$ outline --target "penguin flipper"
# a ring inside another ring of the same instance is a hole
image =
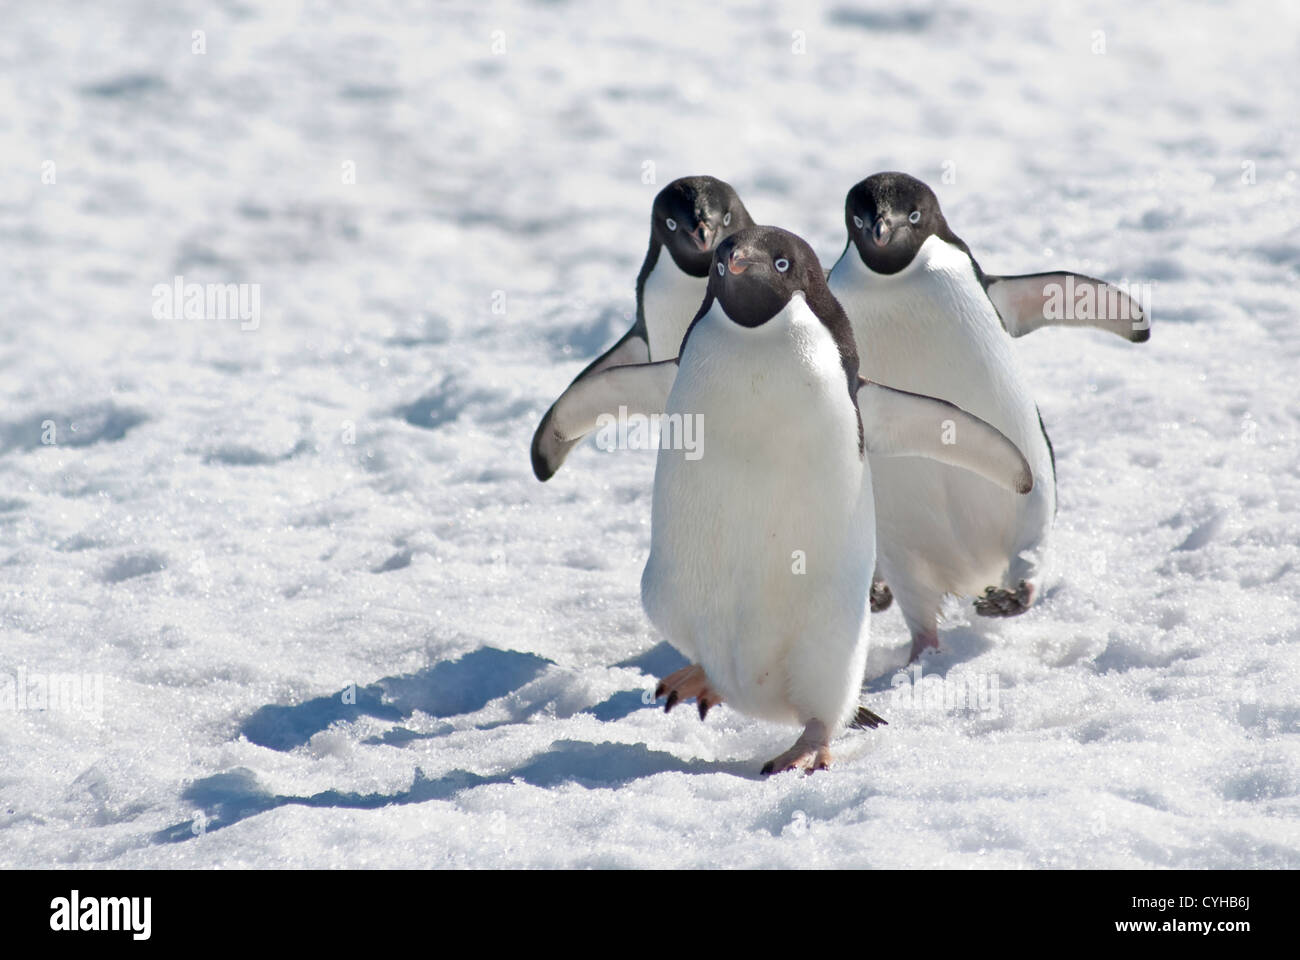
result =
[[[1150,337],[1150,321],[1137,301],[1118,287],[1097,279],[1064,271],[1015,276],[982,275],[985,290],[1010,336],[1019,337],[1047,325],[1086,327],[1090,326],[1112,332],[1132,342],[1144,342]]]
[[[642,323],[637,323],[605,353],[595,359],[576,376],[564,393],[548,410],[535,433],[532,444],[532,459],[535,475],[544,482],[550,478],[562,463],[574,443],[570,443],[557,451],[558,456],[552,460],[548,470],[545,459],[539,460],[539,441],[547,424],[561,400],[583,380],[614,366],[648,363],[650,358],[648,342]]]
[[[613,366],[649,363],[650,359],[648,340],[643,325],[639,323],[634,326],[607,351],[595,359],[575,378],[574,382]]]
[[[537,428],[531,446],[531,456],[534,472],[539,480],[546,481],[556,472],[572,448],[597,426],[601,414],[616,415],[622,406],[630,414],[662,414],[678,370],[675,358],[662,362],[611,366],[592,374],[581,374],[551,407]]]
[[[866,452],[880,456],[922,456],[972,471],[1002,487],[1020,494],[1028,493],[1033,487],[1032,471],[1025,457],[1015,444],[995,427],[946,401],[923,395],[893,389],[859,377],[856,399],[862,423]]]

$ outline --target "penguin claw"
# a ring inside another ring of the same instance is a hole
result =
[[[761,770],[761,775],[768,776],[792,770],[801,770],[806,776],[821,770],[829,770],[831,763],[831,757],[828,749],[824,749],[787,760],[784,755],[767,762]]]
[[[1002,588],[988,587],[982,596],[974,600],[975,610],[979,615],[991,617],[1007,617],[1019,615],[1029,609],[1033,601],[1034,588],[1022,579],[1014,592]]]
[[[832,759],[829,748],[827,727],[820,721],[815,719],[808,722],[803,733],[791,748],[763,765],[761,773],[765,776],[796,769],[808,774],[821,770],[829,769]]]
[[[725,701],[723,696],[712,687],[703,668],[696,664],[677,671],[662,680],[656,688],[655,699],[667,694],[667,700],[664,710],[669,713],[680,701],[696,698],[700,719],[704,720],[709,710]]]

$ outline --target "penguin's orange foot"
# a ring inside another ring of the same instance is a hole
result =
[[[1025,612],[1032,604],[1034,596],[1034,586],[1022,580],[1014,592],[1004,589],[988,587],[982,597],[976,598],[973,603],[978,614],[991,617],[1006,617],[1015,616]]]
[[[880,580],[873,580],[870,590],[870,608],[873,613],[886,610],[892,603],[893,597],[892,592],[886,583]]]
[[[696,698],[700,717],[703,721],[711,708],[723,702],[723,696],[712,687],[703,668],[698,665],[691,665],[675,672],[660,682],[655,691],[655,699],[666,696],[665,712],[669,712],[680,701]]]
[[[794,769],[798,769],[810,774],[818,770],[828,769],[832,760],[829,748],[829,739],[825,725],[821,721],[813,720],[807,724],[803,733],[791,748],[765,764],[761,771],[763,775],[770,775]]]

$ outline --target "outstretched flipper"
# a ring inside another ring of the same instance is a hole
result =
[[[859,377],[857,399],[867,453],[881,456],[921,456],[973,471],[1000,486],[1020,494],[1027,494],[1033,488],[1033,478],[1030,466],[1018,447],[995,427],[948,402],[919,394],[896,390]]]
[[[617,366],[649,363],[650,358],[648,343],[643,323],[638,322],[611,348],[593,361],[577,375],[566,390],[548,410],[535,433],[532,445],[532,458],[535,474],[540,481],[547,481],[559,467],[576,441],[568,444],[559,449],[550,471],[544,474],[540,471],[538,457],[539,439],[556,409],[569,393],[585,380],[611,367]]]
[[[596,427],[601,414],[617,415],[620,407],[625,407],[628,414],[662,414],[678,368],[676,358],[664,362],[609,366],[592,374],[581,374],[550,408],[535,432],[531,448],[532,465],[537,479],[545,481],[552,477],[572,448]]]
[[[1012,337],[1019,337],[1047,325],[1095,327],[1112,332],[1132,342],[1144,342],[1150,338],[1150,322],[1137,301],[1118,287],[1097,279],[1063,271],[1019,276],[980,276],[987,294],[1001,318],[1005,328]]]

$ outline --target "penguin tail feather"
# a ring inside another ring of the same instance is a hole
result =
[[[888,722],[881,717],[865,707],[860,706],[855,716],[848,725],[849,729],[874,729],[881,725],[888,725]]]

